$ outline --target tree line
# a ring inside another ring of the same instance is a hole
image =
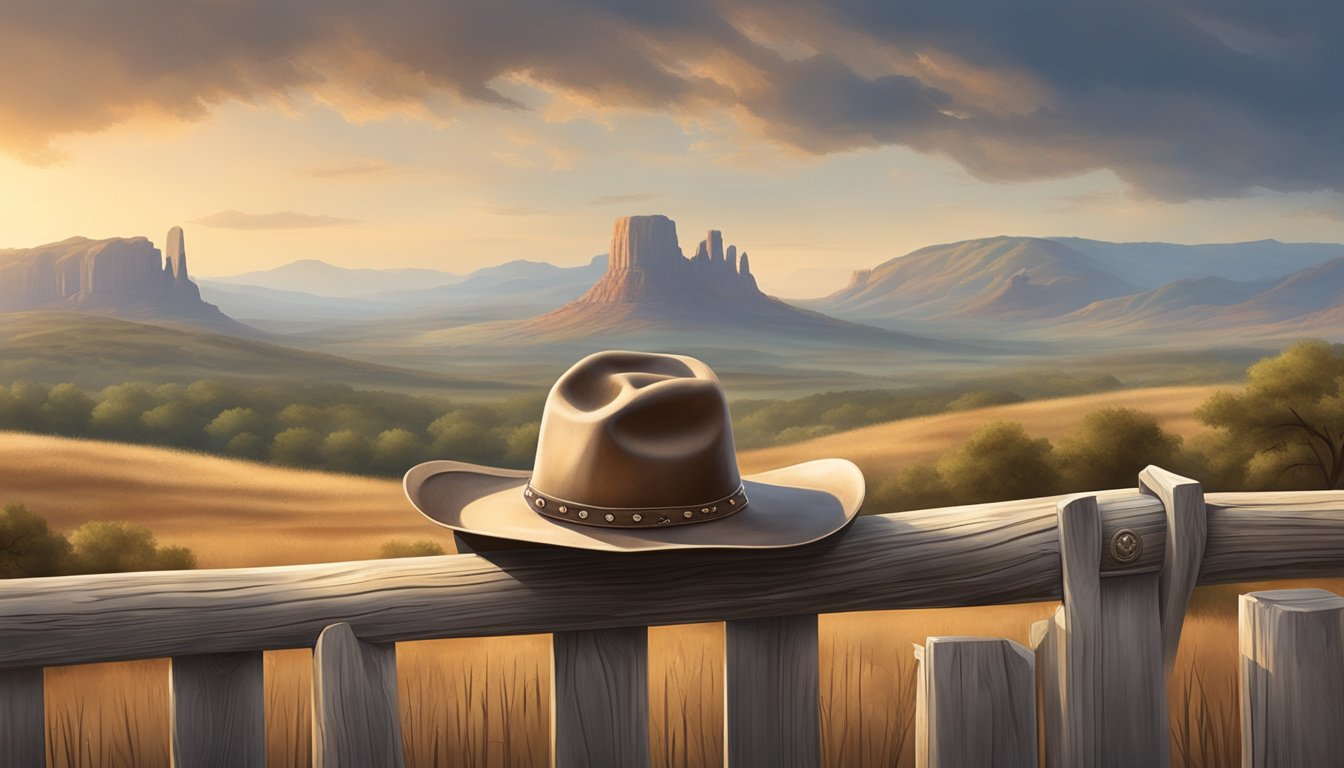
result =
[[[460,403],[437,397],[355,389],[338,383],[248,386],[203,379],[188,384],[124,383],[89,392],[70,382],[50,387],[23,381],[0,387],[0,429],[168,446],[287,466],[378,476],[398,477],[417,462],[445,458],[511,468],[531,467],[545,398],[540,392],[487,403]],[[1046,373],[1028,377],[1002,377],[947,386],[892,390],[826,392],[795,399],[738,400],[731,404],[737,446],[743,450],[797,441],[866,425],[953,410],[1016,402],[1031,397],[1077,394],[1117,388],[1121,383],[1112,376]]]
[[[864,511],[878,513],[1130,487],[1143,467],[1154,464],[1200,481],[1208,491],[1340,489],[1344,474],[1344,347],[1310,339],[1252,365],[1241,390],[1219,390],[1193,414],[1211,430],[1188,442],[1161,427],[1155,416],[1130,408],[1107,408],[1087,414],[1073,431],[1054,444],[1048,438],[1032,436],[1020,422],[996,421],[984,424],[961,446],[932,461],[896,469],[872,483]]]

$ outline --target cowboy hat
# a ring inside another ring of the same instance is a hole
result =
[[[551,389],[544,408],[533,471],[493,468],[452,461],[430,461],[410,469],[403,484],[409,501],[430,520],[456,531],[502,539],[585,549],[623,552],[699,548],[777,548],[795,546],[822,539],[849,524],[862,504],[866,484],[857,466],[843,459],[815,460],[744,477],[739,474],[726,399],[717,377],[704,362],[685,356],[608,350],[588,356],[565,372]]]

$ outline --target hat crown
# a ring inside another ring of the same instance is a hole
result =
[[[584,505],[624,509],[698,505],[730,496],[741,487],[727,402],[717,377],[703,362],[686,356],[609,350],[591,355],[576,363],[552,386],[543,414],[531,485],[539,493]]]

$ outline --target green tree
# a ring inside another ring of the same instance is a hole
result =
[[[40,431],[42,426],[41,409],[47,400],[48,394],[46,389],[39,385],[23,381],[14,382],[8,389],[0,386],[0,428],[28,431]]]
[[[70,572],[72,547],[66,537],[51,529],[47,521],[20,504],[8,504],[0,512],[0,578],[21,578],[60,575]]]
[[[144,433],[140,415],[155,406],[154,396],[143,385],[127,383],[108,387],[102,391],[100,401],[93,410],[90,421],[93,430],[97,433],[114,440],[134,440]]]
[[[264,456],[266,444],[265,440],[257,434],[250,432],[242,432],[230,438],[224,449],[229,455],[248,459],[259,459]]]
[[[63,383],[52,388],[40,410],[40,417],[46,428],[52,432],[63,435],[82,435],[88,432],[95,403],[93,399],[77,386],[71,383]]]
[[[310,467],[316,465],[320,458],[319,452],[324,439],[316,430],[306,427],[292,427],[277,434],[271,444],[271,458],[276,464]]]
[[[437,542],[422,539],[411,542],[396,540],[387,541],[380,549],[380,558],[395,558],[445,555],[445,549]]]
[[[222,411],[205,426],[205,432],[220,443],[226,444],[236,436],[245,432],[259,432],[263,426],[263,421],[254,409],[247,407],[234,407]]]
[[[1065,489],[1069,491],[1084,491],[1131,487],[1135,485],[1139,471],[1151,464],[1174,470],[1178,466],[1181,438],[1162,429],[1153,415],[1129,408],[1107,408],[1087,414],[1079,426],[1056,447],[1054,455]]]
[[[372,448],[373,456],[372,460],[374,467],[385,473],[392,474],[403,473],[418,461],[423,451],[422,441],[413,433],[404,428],[395,428],[381,432],[374,441]]]
[[[199,441],[200,424],[186,403],[181,400],[173,400],[146,410],[141,416],[141,422],[148,433],[161,442],[177,445],[190,445]]]
[[[342,472],[351,473],[367,472],[371,452],[368,439],[355,430],[346,429],[330,433],[323,441],[320,452],[326,467]]]
[[[195,558],[191,551],[182,547],[158,547],[153,533],[147,528],[117,521],[93,521],[80,526],[71,535],[75,567],[79,573],[108,573],[134,571],[187,569],[195,567]]]
[[[1196,417],[1204,424],[1225,430],[1232,440],[1255,451],[1250,463],[1256,483],[1293,487],[1306,485],[1324,489],[1338,489],[1344,474],[1344,357],[1341,348],[1316,339],[1295,344],[1276,356],[1259,361],[1248,370],[1246,385],[1240,392],[1218,391],[1196,411]]]
[[[1047,438],[1032,439],[1021,424],[1014,422],[996,421],[982,425],[963,447],[945,455],[938,461],[937,470],[959,503],[980,503],[1054,494],[1059,486],[1058,474],[1051,460],[1052,447]]]
[[[959,503],[934,463],[920,462],[903,468],[896,473],[876,482],[864,504],[864,513],[875,514],[933,508]]]

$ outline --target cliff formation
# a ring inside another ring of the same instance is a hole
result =
[[[174,226],[168,233],[165,256],[145,237],[94,240],[78,237],[33,248],[0,251],[0,312],[59,310],[108,314],[135,319],[166,320],[202,325],[234,333],[256,333],[251,329],[228,318],[215,306],[201,300],[199,289],[189,276],[183,230]]]

